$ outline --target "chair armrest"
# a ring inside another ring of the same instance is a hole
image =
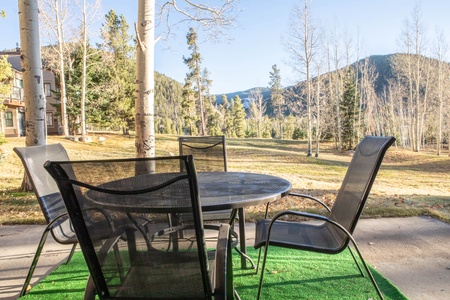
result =
[[[321,220],[330,223],[335,226],[342,231],[351,239],[354,244],[355,242],[350,232],[344,227],[339,223],[325,216],[305,212],[301,212],[297,211],[287,210],[288,211],[283,211],[274,216],[271,220],[268,228],[268,232],[267,236],[266,245],[267,247],[267,243],[270,239],[270,234],[273,223],[278,219],[283,216],[288,215],[294,215],[308,218],[313,219]]]
[[[314,197],[310,195],[294,193],[292,192],[287,195],[292,196],[300,197],[315,201],[316,202],[320,204],[329,212],[331,212],[331,209],[322,201],[317,198]]]
[[[233,281],[231,245],[231,240],[230,228],[229,224],[220,224],[219,232],[216,250],[215,269],[215,280],[214,295],[214,299],[220,300],[227,299],[233,299],[234,289]]]
[[[112,219],[108,213],[103,209],[98,207],[86,207],[82,209],[83,212],[88,211],[95,211],[101,213],[104,217],[105,219],[108,223],[109,229],[111,233],[112,234],[115,230],[114,223]]]

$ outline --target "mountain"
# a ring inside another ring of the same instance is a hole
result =
[[[251,95],[252,91],[254,91],[258,89],[260,90],[264,100],[266,100],[270,99],[270,89],[266,87],[256,87],[243,91],[233,92],[225,94],[228,100],[229,100],[236,97],[237,95],[241,99],[245,108],[247,109],[250,107],[251,99]],[[218,94],[220,95],[215,95],[216,97],[216,103],[221,104],[222,104],[222,98],[223,94]]]
[[[375,77],[374,84],[375,94],[381,99],[386,91],[390,82],[396,85],[403,86],[406,90],[407,86],[406,80],[408,72],[407,62],[409,54],[397,53],[385,55],[374,55],[358,60],[349,66],[355,70],[361,70],[366,62]],[[306,85],[304,81],[291,86],[286,87],[284,92],[286,103],[298,103],[302,98],[301,94]],[[437,74],[436,69],[439,61],[422,55],[421,59],[423,68],[430,66],[429,78],[430,82],[436,82],[437,78]],[[252,90],[258,89],[256,87],[244,91],[234,92],[225,94],[229,100],[237,95],[241,98],[246,108],[250,106],[251,100],[250,95]],[[271,116],[273,110],[270,106],[270,90],[267,88],[259,88],[262,92],[264,99],[269,100],[266,113]],[[217,103],[222,103],[221,99],[222,95],[216,95],[216,99]],[[322,90],[326,91],[327,81],[322,86]],[[445,62],[446,67],[450,73],[450,64]],[[343,72],[345,67],[337,71],[332,71],[332,73]],[[288,109],[284,112],[288,115],[292,112]],[[361,72],[359,71],[358,76],[361,80]],[[305,106],[306,102],[299,106]],[[328,73],[323,76],[327,78]],[[313,82],[317,79],[312,78]]]

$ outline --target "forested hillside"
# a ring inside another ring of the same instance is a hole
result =
[[[342,150],[353,149],[364,135],[391,135],[396,137],[398,145],[418,152],[425,146],[434,146],[439,155],[440,150],[448,147],[450,127],[450,66],[442,59],[434,59],[418,54],[398,54],[370,56],[353,63],[343,63],[342,54],[336,53],[325,62],[311,70],[309,79],[288,87],[281,87],[280,69],[274,64],[268,75],[268,85],[222,95],[212,95],[210,91],[214,78],[203,65],[195,30],[191,27],[187,36],[187,49],[191,52],[189,56],[180,58],[186,65],[186,77],[182,83],[155,72],[154,99],[154,118],[155,132],[164,134],[223,135],[230,137],[254,137],[288,139],[308,139],[308,155],[312,155],[313,147],[318,155],[321,140],[332,140],[337,148]],[[127,134],[135,129],[136,71],[136,52],[133,42],[134,37],[128,34],[129,27],[124,18],[110,10],[102,29],[102,43],[87,48],[88,65],[85,79],[85,108],[87,128],[93,130],[103,129],[120,130]],[[67,102],[67,113],[71,134],[78,134],[81,126],[81,103],[83,52],[80,44],[66,44],[67,50],[64,54],[64,74]],[[55,47],[49,46],[42,49],[45,67],[52,70],[60,78],[61,68],[60,55]]]
[[[342,125],[342,119],[349,110],[353,111],[351,118],[354,125],[353,134],[359,137],[366,134],[385,135],[395,135],[400,145],[419,151],[420,145],[435,144],[441,135],[441,142],[447,143],[449,131],[448,115],[449,109],[450,64],[423,56],[400,54],[371,56],[361,60],[339,70],[322,74],[313,78],[313,100],[312,104],[315,130],[319,130],[320,137],[336,137],[338,128]],[[301,119],[306,110],[306,93],[305,82],[301,82],[293,86],[287,87],[284,93],[286,101],[285,116],[294,116]],[[353,100],[343,106],[344,93],[350,89],[354,89]]]

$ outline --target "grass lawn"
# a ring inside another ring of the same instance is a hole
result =
[[[445,154],[437,157],[431,149],[418,153],[398,148],[394,145],[388,151],[371,192],[368,203],[363,213],[363,217],[400,217],[422,215],[429,215],[450,223],[450,157]],[[230,171],[246,171],[271,174],[291,180],[294,190],[316,196],[331,205],[340,186],[351,158],[351,153],[340,153],[334,149],[334,143],[321,143],[321,152],[318,158],[306,156],[306,142],[302,141],[263,139],[227,139],[228,167]],[[1,145],[2,149],[8,153],[4,159],[0,161],[0,225],[13,224],[45,224],[44,219],[33,193],[19,191],[24,171],[20,161],[13,151],[13,147],[25,145],[25,138],[8,138],[8,143]],[[134,136],[103,135],[106,139],[104,143],[97,142],[99,135],[91,135],[93,142],[89,143],[76,142],[60,137],[48,136],[48,143],[61,143],[66,149],[71,160],[98,159],[134,157]],[[272,213],[280,210],[289,209],[318,212],[320,208],[307,202],[300,203],[296,200],[287,198],[270,205]],[[157,156],[164,156],[178,153],[177,137],[169,135],[157,135],[156,140]],[[246,210],[248,221],[262,218],[264,207],[254,206]]]

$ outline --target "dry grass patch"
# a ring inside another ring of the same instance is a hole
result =
[[[432,153],[418,153],[393,147],[388,151],[373,188],[367,205],[363,213],[363,217],[397,217],[421,215],[430,215],[450,222],[450,158],[446,156],[437,156]],[[313,195],[332,205],[351,158],[351,153],[341,153],[334,150],[334,143],[322,143],[320,157],[306,157],[306,143],[301,141],[262,139],[227,139],[227,145],[230,171],[245,171],[272,174],[290,180],[296,191]],[[0,147],[9,153],[0,164],[0,224],[45,223],[33,193],[20,193],[19,189],[23,174],[23,168],[19,159],[12,150],[14,146],[24,146],[25,138],[9,138],[7,143]],[[103,143],[98,142],[98,136],[93,135],[91,143],[74,142],[60,137],[48,137],[48,143],[62,143],[72,160],[98,159],[134,157],[134,136],[106,135]],[[271,204],[271,213],[285,209],[292,209],[319,212],[321,208],[308,202],[288,198]],[[175,155],[178,153],[177,137],[169,135],[158,135],[156,139],[157,156]],[[250,221],[263,217],[264,206],[250,207],[246,213]]]

